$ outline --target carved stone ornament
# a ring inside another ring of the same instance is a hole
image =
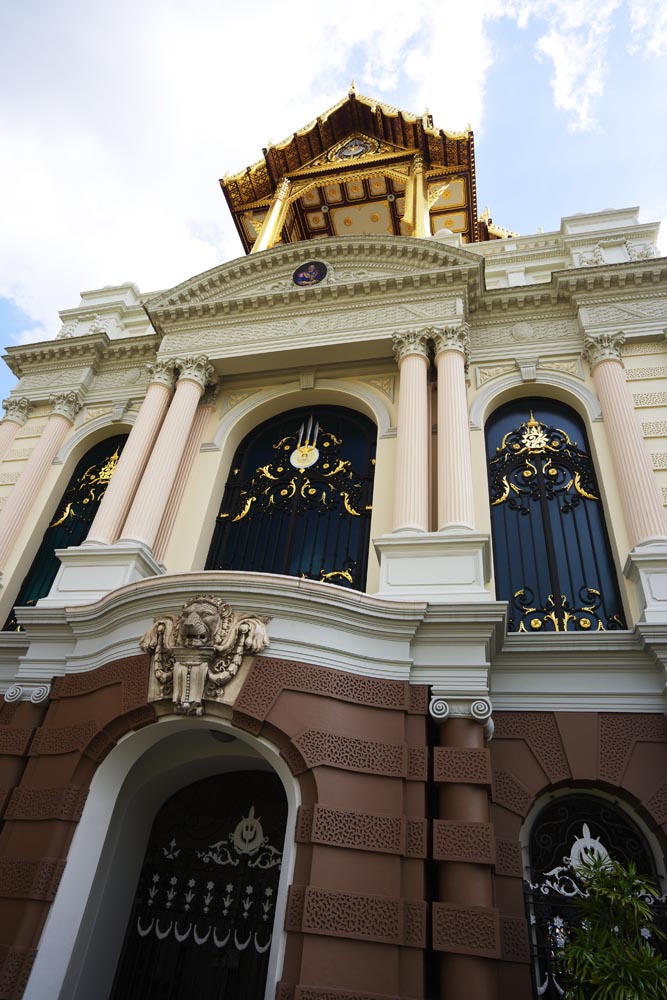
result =
[[[435,693],[431,698],[429,706],[429,712],[434,719],[439,722],[455,718],[467,718],[482,723],[486,723],[492,715],[492,706],[489,699],[482,696],[474,698],[445,697]]]
[[[10,397],[2,401],[5,412],[4,420],[9,420],[23,426],[28,417],[31,404],[27,397]]]
[[[173,359],[173,363],[179,372],[179,379],[188,379],[199,383],[204,389],[208,385],[216,385],[218,378],[213,366],[209,362],[208,357],[201,355],[192,355],[186,357]]]
[[[266,627],[268,619],[255,615],[235,613],[223,599],[214,595],[201,595],[186,603],[179,616],[167,615],[155,618],[154,623],[140,641],[141,648],[151,654],[151,663],[148,698],[149,702],[171,698],[177,714],[202,716],[204,700],[223,701],[223,689],[236,675],[241,665],[243,656],[259,653],[268,646]]]
[[[625,240],[624,244],[629,261],[638,261],[657,257],[659,253],[655,245],[648,243],[639,244]]]
[[[75,391],[70,391],[51,395],[49,399],[53,406],[52,413],[61,415],[73,422],[77,414],[82,407],[82,403],[78,395]]]
[[[176,375],[176,364],[174,360],[169,359],[167,360],[158,360],[154,363],[147,365],[148,379],[149,384],[154,383],[158,383],[163,385],[170,389],[173,389]]]
[[[456,350],[462,353],[465,357],[467,364],[469,355],[469,328],[467,324],[463,323],[457,326],[448,326],[440,328],[432,328],[429,333],[433,342],[436,356],[446,350]]]
[[[610,334],[604,333],[593,336],[586,336],[584,340],[583,356],[588,362],[592,370],[600,363],[604,361],[621,361],[621,348],[625,340],[625,335],[621,332]]]
[[[429,331],[425,330],[411,330],[400,333],[393,334],[393,347],[396,360],[400,364],[404,358],[410,355],[420,355],[428,360],[428,347]]]
[[[590,252],[582,253],[579,254],[579,266],[583,267],[596,266],[605,264],[606,260],[604,252],[599,242]]]

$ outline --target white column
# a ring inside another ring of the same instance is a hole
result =
[[[397,445],[395,479],[394,531],[428,532],[428,497],[429,485],[428,462],[428,412],[427,389],[428,357],[428,331],[409,331],[393,335],[394,351],[399,364],[400,380],[397,425]]]
[[[124,523],[172,397],[174,382],[174,362],[170,360],[160,360],[154,365],[149,366],[151,380],[137,417],[89,532],[87,541],[108,544],[115,542]]]
[[[24,425],[29,415],[30,403],[27,397],[10,397],[2,401],[5,409],[5,415],[3,420],[0,424],[0,462],[8,451],[12,444],[19,428]]]
[[[620,493],[631,548],[656,539],[667,540],[667,523],[663,506],[654,475],[651,461],[626,383],[620,350],[625,339],[622,333],[585,337],[584,354],[589,363],[607,430],[607,436]]]
[[[0,568],[4,566],[11,551],[26,520],[32,514],[35,500],[47,476],[49,469],[72,425],[76,415],[82,404],[76,392],[72,391],[51,396],[50,400],[53,404],[53,410],[42,434],[18,480],[8,497],[0,518]]]
[[[434,345],[437,374],[438,402],[437,407],[437,470],[438,498],[438,530],[453,528],[474,529],[474,508],[472,466],[466,384],[466,368],[469,339],[467,324],[430,330]]]
[[[141,480],[122,532],[122,539],[138,542],[152,549],[184,454],[199,401],[207,384],[212,384],[216,379],[213,367],[204,356],[194,356],[183,359],[175,359],[174,364],[180,371],[175,393]]]

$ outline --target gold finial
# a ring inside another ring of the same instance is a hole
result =
[[[530,420],[528,421],[526,426],[538,426],[538,422],[534,419],[533,413],[531,408],[530,413]]]
[[[349,92],[349,96],[356,95],[357,93],[357,88],[355,80],[353,79],[350,86]]]

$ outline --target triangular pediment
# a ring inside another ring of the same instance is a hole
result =
[[[357,289],[364,291],[414,288],[420,280],[428,281],[430,276],[454,271],[460,280],[466,271],[474,282],[479,282],[483,263],[479,256],[459,248],[430,241],[387,237],[369,240],[350,238],[329,239],[276,248],[266,254],[246,257],[220,265],[161,293],[146,304],[147,313],[155,320],[163,321],[230,303],[252,306],[297,303],[358,294]],[[300,276],[311,262],[317,265],[313,284],[304,284]]]

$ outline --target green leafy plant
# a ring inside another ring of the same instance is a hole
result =
[[[655,946],[666,937],[655,925],[655,916],[651,901],[657,897],[655,887],[639,875],[633,862],[625,865],[606,856],[589,855],[576,866],[577,879],[585,895],[576,899],[581,924],[571,929],[561,957],[568,1000],[665,1000],[667,996],[667,960]]]

